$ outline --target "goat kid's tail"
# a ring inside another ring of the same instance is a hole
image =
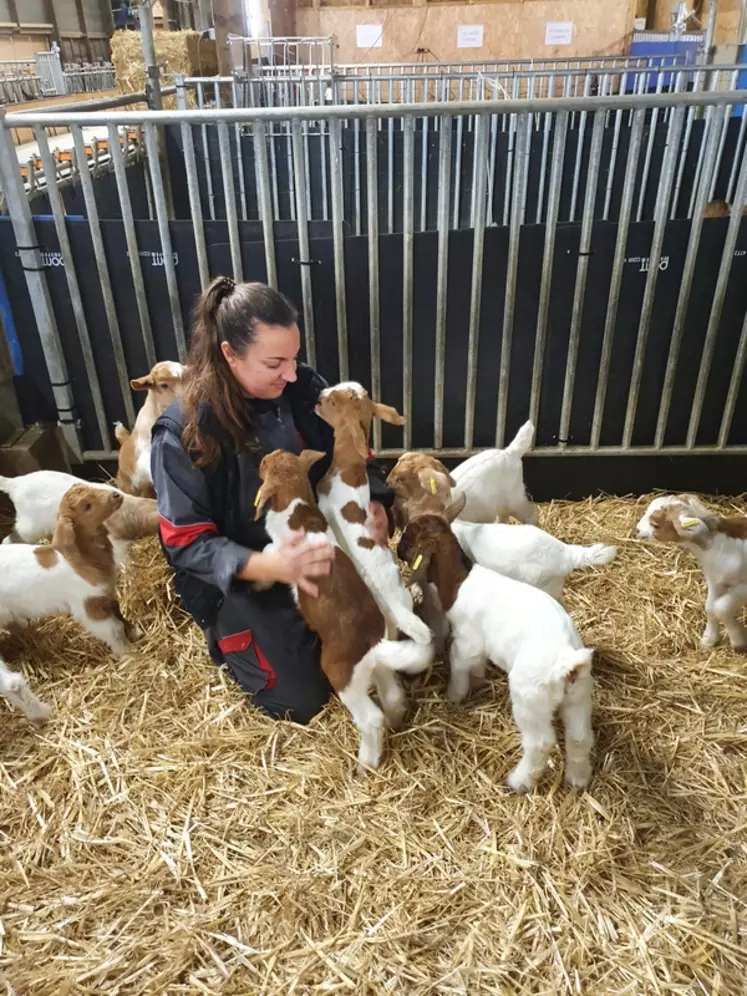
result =
[[[573,682],[579,678],[590,674],[594,649],[588,648],[582,648],[577,650],[568,650],[561,653],[555,662],[553,669],[555,679]]]
[[[421,647],[432,644],[433,635],[429,627],[410,610],[406,608],[403,604],[392,599],[387,599],[385,613],[389,615],[399,630]]]
[[[116,422],[114,426],[114,434],[121,447],[130,436],[130,432],[125,428],[121,422]]]
[[[527,421],[520,428],[512,441],[506,448],[504,452],[515,456],[522,457],[531,449],[533,442],[535,431],[534,425],[531,421]]]
[[[601,566],[607,564],[613,560],[617,553],[617,547],[601,544],[594,544],[589,546],[585,546],[570,544],[569,548],[573,569],[594,566]]]
[[[14,488],[15,478],[0,476],[0,492],[6,493],[12,497]]]
[[[432,641],[427,644],[419,644],[409,640],[401,640],[397,641],[384,639],[375,648],[376,661],[388,669],[413,674],[417,674],[423,671],[432,664],[434,657],[434,645]]]

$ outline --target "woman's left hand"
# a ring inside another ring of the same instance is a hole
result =
[[[366,522],[366,526],[374,542],[378,545],[386,546],[388,542],[388,521],[386,511],[383,505],[375,500],[369,503],[369,515]]]

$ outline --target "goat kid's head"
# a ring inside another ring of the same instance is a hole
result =
[[[311,467],[317,462],[325,457],[325,453],[312,450],[304,450],[298,455],[282,450],[276,450],[264,456],[260,464],[259,473],[262,484],[257,493],[255,501],[255,520],[259,519],[264,512],[266,503],[272,498],[274,512],[280,512],[286,509],[295,498],[302,498],[313,503],[313,493],[308,475]]]
[[[368,441],[372,419],[376,417],[391,424],[399,426],[405,424],[405,419],[392,407],[371,400],[366,390],[357,382],[345,382],[323,390],[320,394],[316,412],[319,416],[337,431],[338,427],[359,425],[366,443]]]
[[[677,543],[690,542],[698,544],[704,543],[712,531],[715,518],[695,497],[688,495],[667,495],[654,498],[635,527],[635,534],[639,539],[654,540],[664,543]]]
[[[398,558],[410,565],[414,580],[427,576],[431,559],[443,543],[445,537],[452,536],[450,525],[462,511],[466,502],[466,495],[460,494],[441,514],[429,513],[416,516],[408,523],[401,537],[397,550]]]
[[[131,389],[136,390],[146,390],[156,401],[159,407],[164,410],[180,396],[187,368],[180,363],[173,361],[163,361],[155,364],[147,375],[131,380]]]
[[[61,500],[58,512],[58,529],[71,535],[78,534],[94,535],[102,530],[107,519],[122,507],[124,495],[117,491],[110,491],[81,484],[72,486],[65,494]]]

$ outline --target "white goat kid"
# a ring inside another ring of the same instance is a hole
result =
[[[638,537],[681,546],[695,556],[703,571],[707,587],[706,611],[707,623],[701,638],[701,645],[710,649],[719,643],[721,623],[726,629],[732,648],[738,651],[747,651],[747,631],[739,620],[740,613],[747,600],[747,516],[724,517],[713,514],[692,495],[659,496],[651,502],[635,528]]]
[[[456,519],[451,525],[462,549],[471,560],[479,565],[542,590],[563,604],[563,589],[567,576],[576,569],[607,564],[617,555],[616,547],[599,544],[588,546],[566,544],[537,527],[529,525],[477,524]]]
[[[40,723],[47,719],[51,712],[51,708],[33,695],[23,675],[8,668],[4,660],[0,657],[0,696],[5,697],[11,705],[22,711],[30,722]]]
[[[390,624],[391,636],[397,628],[416,642],[424,645],[432,643],[432,635],[427,625],[414,614],[411,594],[402,583],[398,563],[389,548],[375,543],[368,529],[370,490],[366,469],[368,453],[368,435],[373,415],[396,426],[405,421],[393,408],[372,401],[363,387],[355,383],[344,383],[321,391],[316,413],[333,427],[335,439],[332,464],[317,488],[319,508],[332,528],[340,544],[352,561]]]
[[[438,586],[439,595],[452,630],[448,698],[455,703],[462,702],[469,692],[471,676],[482,677],[488,658],[507,673],[514,719],[521,733],[523,757],[508,777],[508,784],[515,792],[531,792],[544,770],[556,740],[553,725],[554,714],[559,709],[565,729],[566,781],[574,787],[586,787],[591,775],[590,753],[593,745],[591,718],[592,686],[591,665],[593,650],[585,648],[568,614],[554,599],[540,590],[467,562],[449,525],[461,509],[458,501],[441,516],[426,514],[410,521],[399,544],[399,555]]]
[[[469,522],[489,523],[497,521],[506,522],[512,516],[525,523],[536,525],[538,521],[538,509],[527,499],[524,483],[522,458],[531,449],[535,431],[533,423],[528,421],[518,431],[511,443],[504,449],[490,449],[474,455],[456,467],[451,474],[457,490],[466,494],[466,505],[459,518]]]

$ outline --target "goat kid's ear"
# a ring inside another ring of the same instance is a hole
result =
[[[674,517],[672,521],[677,534],[684,539],[691,541],[697,541],[703,538],[709,531],[708,527],[704,521],[700,518],[683,513]]]
[[[263,514],[267,502],[273,495],[271,490],[266,483],[263,483],[259,489],[255,498],[255,521],[259,520]]]
[[[435,459],[435,462],[442,473],[444,474],[452,488],[456,486],[456,482],[450,473],[444,465],[439,461]]]
[[[466,495],[464,492],[460,492],[446,509],[443,514],[447,521],[447,522],[452,523],[462,512],[466,504]]]
[[[399,414],[395,408],[378,402],[372,402],[372,414],[381,420],[393,425],[403,426],[406,420]]]
[[[150,388],[155,386],[152,378],[149,373],[148,375],[139,378],[131,379],[130,385],[133,390],[147,390]]]
[[[302,467],[308,476],[311,467],[326,456],[324,452],[308,449],[304,449],[299,456]]]
[[[361,431],[354,434],[354,444],[357,456],[362,460],[367,462],[369,454],[368,442],[365,434],[361,428]]]
[[[74,523],[71,514],[62,512],[58,516],[53,541],[54,546],[63,551],[71,548],[76,545],[76,540]]]

